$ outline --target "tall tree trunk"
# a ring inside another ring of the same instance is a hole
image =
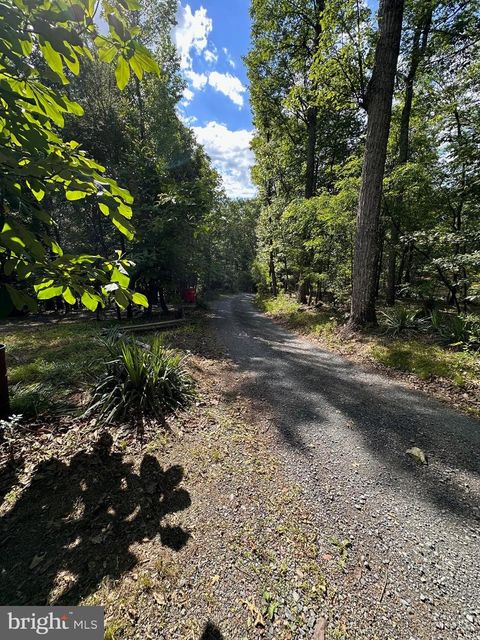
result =
[[[317,141],[318,107],[314,105],[309,105],[306,114],[306,132],[307,136],[306,147],[306,161],[305,184],[305,199],[309,199],[315,196],[316,192],[317,173],[316,153]],[[297,293],[297,301],[302,304],[307,303],[307,293],[309,284],[305,281],[304,272],[307,265],[308,257],[304,247],[302,245],[299,264],[299,279]],[[321,21],[325,7],[324,0],[319,0],[315,2],[315,18],[314,33],[311,58],[313,62],[320,43],[320,39],[322,32],[322,26]],[[303,242],[307,239],[303,237]]]
[[[160,286],[158,290],[159,298],[159,302],[162,312],[166,314],[169,312],[165,297],[164,288],[163,286]]]
[[[271,290],[272,296],[277,297],[278,293],[277,278],[276,274],[275,259],[273,232],[273,219],[270,211],[269,216],[269,270]],[[273,183],[271,178],[267,178],[265,197],[267,207],[271,207],[273,196]],[[270,141],[270,132],[267,128],[266,135],[267,144]]]
[[[359,200],[352,283],[351,326],[359,327],[369,323],[376,323],[375,301],[376,287],[376,272],[378,261],[378,232],[382,191],[388,139],[390,127],[395,76],[399,51],[403,17],[404,0],[381,0],[379,11],[379,36],[376,48],[374,65],[365,100],[368,117],[366,144],[362,174],[362,181]]]
[[[314,106],[308,107],[306,119],[307,121],[307,137],[306,160],[305,189],[305,198],[308,199],[313,197],[316,192],[316,148],[317,134],[318,112],[318,107]]]
[[[421,17],[419,23],[414,32],[410,66],[406,80],[404,105],[402,110],[400,127],[398,165],[404,164],[408,162],[410,155],[409,139],[411,114],[414,94],[414,84],[418,68],[426,50],[432,19],[432,11],[430,7],[425,15]],[[386,303],[390,306],[394,304],[396,295],[396,267],[398,247],[400,236],[400,215],[403,204],[403,193],[400,193],[395,201],[391,217],[391,223],[390,250],[388,260],[386,291]]]
[[[271,292],[274,297],[276,297],[278,293],[277,279],[275,266],[273,249],[270,249],[269,256],[269,271],[271,283]]]

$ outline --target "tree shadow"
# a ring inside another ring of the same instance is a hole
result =
[[[271,413],[280,434],[287,444],[308,459],[321,471],[321,460],[317,460],[314,447],[318,443],[337,453],[339,463],[348,466],[354,461],[356,449],[361,445],[366,447],[374,458],[377,470],[372,474],[382,474],[408,494],[412,492],[463,518],[477,520],[476,509],[479,496],[473,487],[468,491],[463,475],[469,474],[478,480],[480,476],[478,452],[480,445],[480,422],[447,408],[424,393],[413,391],[380,375],[368,371],[295,335],[256,311],[247,297],[238,295],[230,301],[231,308],[221,305],[217,311],[217,324],[230,357],[247,376],[232,392],[232,396],[247,394]],[[431,465],[420,469],[405,453],[415,444],[431,455]]]
[[[4,499],[17,483],[21,472],[24,466],[24,461],[22,457],[18,459],[10,459],[0,470],[0,507],[2,504]]]
[[[104,578],[117,579],[137,564],[137,559],[130,548],[132,544],[153,539],[178,552],[191,536],[181,528],[160,524],[165,515],[187,509],[191,503],[189,493],[179,486],[183,477],[183,469],[177,465],[163,471],[156,458],[147,455],[143,457],[138,474],[134,472],[132,464],[123,460],[123,454],[111,452],[112,440],[110,434],[103,434],[90,453],[84,450],[77,453],[68,464],[55,457],[38,465],[29,484],[13,507],[0,521],[0,604],[16,605],[75,604],[93,592]]]
[[[200,640],[223,640],[223,636],[217,626],[215,626],[210,620],[205,626],[201,636]]]

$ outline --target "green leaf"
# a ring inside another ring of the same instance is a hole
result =
[[[75,304],[76,300],[76,299],[71,290],[69,287],[65,287],[62,293],[63,298],[66,302],[71,305]]]
[[[65,193],[67,200],[72,201],[73,201],[85,198],[88,194],[88,193],[76,190],[67,190]]]
[[[52,250],[56,255],[63,256],[63,251],[59,244],[55,241],[52,240],[51,242],[51,246]]]
[[[122,219],[124,218],[120,218],[112,216],[113,223],[117,228],[128,240],[132,240],[134,237],[134,230],[132,226],[127,222]]]
[[[129,302],[129,299],[125,293],[125,292],[120,289],[119,289],[115,291],[114,295],[115,301],[120,308],[124,309],[128,306]]]
[[[63,71],[62,57],[53,47],[49,41],[46,41],[45,44],[41,45],[40,46],[43,55],[47,63],[52,70],[57,74],[62,77],[64,76]]]
[[[6,284],[5,286],[12,302],[15,307],[20,310],[24,309],[25,306],[31,311],[35,311],[37,305],[36,304],[35,300],[22,291],[20,291],[10,285]]]
[[[138,292],[134,292],[132,296],[132,302],[138,305],[148,308],[149,305],[146,296]]]
[[[117,85],[120,90],[124,89],[128,82],[130,77],[130,69],[129,65],[123,56],[119,56],[115,70],[115,74]]]
[[[45,195],[45,191],[44,189],[40,187],[36,189],[32,187],[30,187],[30,189],[32,193],[38,202],[42,201]]]
[[[111,278],[111,282],[115,282],[119,284],[121,287],[128,288],[128,287],[130,283],[130,279],[128,275],[120,270],[118,269],[120,268],[115,267],[112,273]]]
[[[113,60],[117,53],[119,48],[113,44],[106,44],[99,47],[99,59],[103,62],[109,64]],[[100,38],[97,40],[101,40]]]
[[[53,298],[62,295],[63,286],[54,286],[42,289],[37,293],[37,298],[40,300],[45,300]]]
[[[81,296],[81,303],[88,309],[93,312],[97,309],[100,300],[99,296],[93,295],[86,291],[85,290]]]

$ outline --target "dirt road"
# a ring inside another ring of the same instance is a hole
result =
[[[319,542],[327,555],[334,549],[345,562],[345,572],[335,586],[338,590],[334,615],[349,630],[348,638],[449,640],[480,637],[480,463],[480,422],[452,411],[440,403],[377,374],[358,367],[275,324],[254,308],[250,295],[242,295],[219,299],[213,310],[215,327],[227,353],[240,369],[242,382],[238,392],[253,397],[259,409],[259,419],[267,420],[278,435],[279,455],[283,456],[286,472],[300,483],[318,526]],[[428,465],[417,464],[405,452],[415,445],[428,455]]]

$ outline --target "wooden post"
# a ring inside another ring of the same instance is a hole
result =
[[[8,418],[10,414],[10,410],[9,397],[8,387],[7,370],[5,354],[6,352],[6,348],[4,344],[0,344],[0,418],[3,419]]]

